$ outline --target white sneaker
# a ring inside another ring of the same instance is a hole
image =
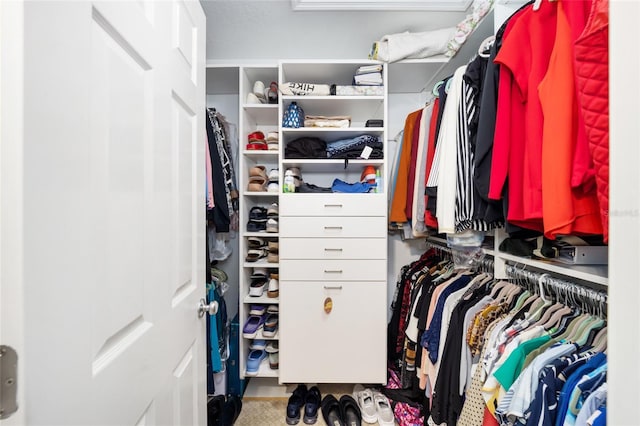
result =
[[[354,387],[353,393],[353,397],[357,402],[360,408],[361,412],[362,420],[367,423],[376,423],[378,420],[378,415],[376,409],[373,392],[369,389],[365,389],[362,385],[358,384]]]
[[[374,392],[373,395],[374,401],[376,408],[377,418],[379,426],[395,426],[395,418],[389,401],[386,396],[379,392]]]
[[[260,101],[260,103],[266,103],[265,88],[264,83],[261,81],[256,81],[254,84],[253,89],[253,93]]]

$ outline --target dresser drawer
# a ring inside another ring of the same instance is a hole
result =
[[[334,282],[330,283],[289,281],[280,280],[280,338],[279,345],[280,367],[279,382],[284,383],[386,383],[386,335],[387,287],[385,281],[371,282]],[[332,304],[329,313],[324,309],[328,306],[328,298]]]
[[[384,238],[387,234],[387,223],[385,217],[281,217],[279,221],[279,229],[280,237],[305,238],[314,237],[327,238]]]
[[[279,216],[386,216],[387,209],[386,194],[338,194],[334,193],[326,194],[295,194],[281,194],[279,201]]]
[[[312,239],[302,238],[280,238],[279,243],[279,256],[280,260],[285,259],[387,259],[387,240],[384,238],[316,238]]]
[[[338,260],[334,259],[318,260],[306,260],[284,259],[279,262],[280,267],[279,271],[280,279],[287,280],[312,281],[371,281],[386,280],[387,268],[387,261],[383,259],[377,260]]]

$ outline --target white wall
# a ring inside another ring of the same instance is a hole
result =
[[[285,59],[366,58],[373,42],[388,34],[406,31],[424,31],[454,26],[465,16],[466,12],[439,12],[411,11],[407,12],[377,11],[373,12],[339,11],[332,12],[318,11],[292,12],[289,0],[262,0],[258,1],[230,0],[200,0],[207,17],[207,59],[216,61],[258,59]]]

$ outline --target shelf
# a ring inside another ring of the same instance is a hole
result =
[[[370,100],[383,101],[385,97],[381,95],[343,95],[339,96],[335,95],[324,96],[302,95],[283,95],[282,99],[286,101],[295,101],[299,103],[301,101],[325,101],[338,102]]]
[[[606,286],[608,283],[608,265],[569,265],[556,262],[533,259],[528,259],[502,252],[495,252],[494,257],[500,258],[510,262],[530,266],[537,269],[547,271],[565,276]]]
[[[493,10],[490,10],[471,33],[454,57],[449,58],[443,55],[438,55],[426,58],[416,59],[406,59],[388,64],[388,93],[416,93],[425,90],[430,91],[435,83],[443,78],[453,74],[458,67],[465,64],[477,54],[477,50],[483,40],[494,34],[493,20]]]
[[[245,296],[244,301],[243,303],[248,304],[263,304],[267,305],[272,304],[279,304],[279,299],[278,297],[274,298],[270,298],[266,295],[266,291],[265,291],[262,296],[258,297],[252,296],[249,295]]]
[[[382,136],[385,129],[381,127],[360,127],[338,128],[326,128],[303,127],[299,128],[284,128],[282,131],[283,135],[283,139],[290,140],[296,139],[302,137],[318,137],[329,142],[355,137],[364,134],[370,134],[376,136]]]
[[[486,255],[493,256],[495,260],[500,259],[512,263],[529,266],[535,269],[569,277],[588,282],[590,282],[605,286],[608,285],[608,265],[570,265],[551,260],[545,260],[526,258],[517,256],[487,248],[482,248]],[[445,247],[447,246],[447,239],[438,237],[429,237],[428,241],[435,242]]]
[[[251,158],[273,157],[275,158],[272,159],[277,161],[277,157],[279,152],[276,150],[243,150],[242,153],[243,156]]]
[[[282,82],[307,82],[317,84],[322,84],[351,85],[356,71],[360,66],[365,65],[381,64],[381,62],[367,59],[339,60],[325,61],[327,60],[289,60],[282,62],[281,66],[282,70]]]
[[[245,237],[253,237],[270,238],[275,238],[279,237],[279,233],[256,232],[255,232],[244,232],[243,235]]]
[[[251,262],[245,262],[243,263],[243,267],[247,268],[252,267],[273,268],[277,268],[279,267],[279,263],[269,263],[265,260],[261,261]]]
[[[278,104],[243,104],[243,109],[249,117],[250,116],[257,125],[277,125],[278,121]]]
[[[269,364],[268,355],[262,362],[256,375],[247,375],[245,370],[245,377],[278,377],[279,375],[279,371],[278,369],[274,370],[270,368]]]
[[[300,168],[302,173],[329,172],[341,173],[356,168],[358,172],[361,172],[363,167],[367,165],[380,166],[384,164],[384,159],[373,159],[369,160],[359,159],[349,159],[347,163],[347,170],[345,170],[345,159],[311,159],[307,160],[303,159],[291,159],[289,160],[283,160],[282,165],[283,169],[291,167],[296,167]],[[336,174],[335,177],[342,179],[343,178]]]
[[[319,96],[315,97],[309,96],[287,96],[283,98],[283,110],[287,108],[290,103],[294,101],[303,109],[306,115],[339,116],[347,115],[351,117],[351,125],[363,127],[368,119],[384,119],[384,97],[376,96]]]
[[[244,191],[243,194],[244,196],[257,197],[276,197],[280,194],[277,192],[266,192],[268,191],[260,192]]]

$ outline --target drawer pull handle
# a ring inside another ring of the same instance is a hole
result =
[[[342,226],[325,226],[324,229],[327,230],[333,229],[340,230],[342,229]]]
[[[337,251],[341,252],[344,250],[341,248],[326,248],[323,250],[328,251]]]
[[[343,205],[341,204],[324,204],[324,207],[335,207],[342,208]]]
[[[324,285],[324,289],[330,290],[332,289],[336,290],[340,290],[342,289],[342,285]]]
[[[344,271],[340,270],[324,270],[325,273],[341,273]]]

